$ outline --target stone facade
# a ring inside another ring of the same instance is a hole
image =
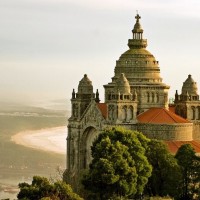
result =
[[[140,24],[140,16],[136,15],[136,22],[132,31],[134,37],[128,41],[129,49],[120,56],[119,60],[117,60],[112,81],[104,86],[105,92],[105,103],[100,103],[98,90],[94,94],[92,83],[86,74],[79,83],[77,94],[73,88],[71,101],[72,109],[71,116],[68,121],[67,154],[67,168],[65,172],[65,180],[71,184],[76,190],[78,187],[78,180],[83,170],[88,168],[92,159],[91,154],[91,145],[100,132],[106,127],[111,126],[122,126],[132,130],[136,130],[140,131],[150,138],[154,138],[163,140],[191,141],[194,139],[200,139],[200,103],[197,91],[197,86],[190,74],[183,85],[182,92],[179,96],[176,91],[174,105],[176,114],[172,114],[168,109],[168,94],[169,86],[162,82],[160,74],[159,62],[155,58],[147,49],[147,40],[143,38],[143,30]],[[165,115],[161,121],[155,120],[156,116],[151,116],[152,113],[147,111],[155,107],[164,111]],[[139,116],[146,113],[149,120],[145,122]],[[175,117],[178,115],[182,117]]]
[[[185,123],[167,124],[149,124],[141,123],[137,125],[137,130],[143,133],[145,133],[146,136],[152,139],[156,139],[170,141],[168,140],[185,141],[189,141],[193,140],[193,125],[192,123],[188,123],[184,124]]]

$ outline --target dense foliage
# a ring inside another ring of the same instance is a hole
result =
[[[181,174],[179,165],[178,165],[177,161],[172,154],[170,154],[165,144],[161,141],[155,140],[151,140],[148,144],[148,149],[147,147],[146,155],[149,161],[153,168],[151,177],[149,178],[148,183],[146,186],[146,192],[151,196],[165,196],[169,195],[175,197],[178,195],[178,189],[180,182],[181,178]]]
[[[177,152],[175,157],[178,161],[179,165],[180,165],[182,174],[183,176],[182,181],[180,185],[180,195],[179,199],[186,200],[199,199],[200,197],[200,159],[199,157],[195,155],[195,152],[193,148],[190,144],[184,144],[186,145],[182,145]]]
[[[61,181],[53,182],[55,183],[50,183],[48,179],[43,177],[35,176],[34,176],[31,184],[25,183],[20,183],[19,185],[20,191],[17,197],[19,198],[17,199],[30,200],[76,200],[84,200],[78,196],[78,195],[74,193],[69,185]]]
[[[119,197],[126,197],[135,196],[142,193],[147,182],[151,174],[152,169],[145,155],[145,149],[141,143],[142,140],[146,146],[148,140],[140,133],[124,129],[119,127],[104,130],[94,142],[92,148],[92,155],[93,159],[88,173],[83,179],[83,184],[87,190],[89,190],[96,194],[95,199],[107,199],[111,198],[115,199]]]
[[[175,199],[180,200],[186,200],[199,199],[200,195],[200,158],[194,154],[195,152],[191,145],[187,144],[180,147],[175,157],[169,152],[166,145],[162,141],[151,139],[153,140],[148,139],[142,134],[136,131],[127,130],[120,127],[113,127],[102,132],[94,142],[92,146],[92,155],[93,159],[88,172],[83,178],[82,182],[86,190],[90,191],[90,196],[86,199],[115,199],[138,198],[142,194],[150,196],[170,196]]]

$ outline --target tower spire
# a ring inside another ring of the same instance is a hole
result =
[[[146,48],[147,44],[147,40],[144,40],[143,37],[143,31],[142,27],[140,23],[141,16],[138,13],[138,11],[136,11],[137,13],[135,17],[136,21],[136,22],[132,31],[133,35],[133,39],[130,39],[128,45],[131,49],[140,48]]]
[[[139,22],[139,19],[141,19],[140,15],[139,15],[137,10],[137,15],[135,16],[136,22]]]
[[[141,16],[137,13],[136,17],[135,15],[136,22],[132,31],[133,35],[133,39],[142,39],[143,30],[140,24],[140,21],[139,21],[141,18]]]

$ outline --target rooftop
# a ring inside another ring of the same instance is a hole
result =
[[[106,103],[97,103],[97,105],[100,110],[102,114],[105,119],[107,118],[107,107]]]
[[[137,119],[139,123],[143,123],[158,124],[167,124],[184,123],[191,123],[191,122],[175,114],[175,113],[164,108],[150,108],[150,109],[143,113],[139,115],[138,115]]]
[[[200,154],[200,141],[196,140],[198,141],[164,141],[164,143],[166,143],[170,152],[173,154],[176,154],[177,150],[178,152],[179,147],[183,145],[184,144],[191,144],[197,154]]]

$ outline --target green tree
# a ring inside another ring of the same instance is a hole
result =
[[[151,196],[164,196],[169,195],[174,197],[178,195],[178,191],[177,190],[180,183],[181,177],[181,173],[180,168],[176,160],[173,155],[170,154],[166,146],[162,141],[156,140],[151,140],[148,144],[146,155],[150,164],[151,164],[153,168],[151,177],[150,177],[146,186],[146,192]]]
[[[25,183],[20,183],[19,185],[20,191],[17,196],[19,198],[17,199],[30,200],[83,200],[83,199],[73,192],[70,186],[64,182],[60,181],[57,181],[53,183],[50,183],[48,179],[43,177],[38,176],[34,176],[31,184]]]
[[[177,158],[178,162],[181,167],[182,174],[183,176],[182,183],[180,189],[180,199],[186,200],[195,199],[195,198],[199,199],[199,194],[200,186],[199,188],[200,178],[200,158],[195,155],[195,152],[193,147],[189,144],[185,144],[180,147],[175,156]]]
[[[145,155],[145,150],[140,141],[144,140],[148,141],[140,133],[132,131],[119,127],[112,127],[114,128],[107,129],[102,132],[94,142],[92,146],[92,155],[93,159],[90,165],[88,174],[84,177],[82,182],[86,189],[92,191],[96,195],[95,199],[104,199],[115,198],[115,199],[124,197],[133,196],[139,194],[143,192],[144,187],[148,180],[148,178],[151,174],[151,166],[148,161]]]

